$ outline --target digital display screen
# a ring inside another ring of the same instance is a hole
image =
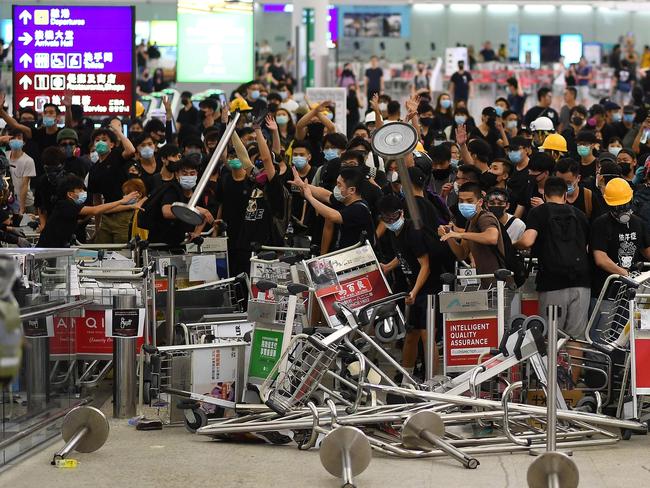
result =
[[[111,7],[19,6],[13,5],[14,40],[13,49],[14,71],[14,109],[30,107],[40,111],[45,103],[53,103],[63,110],[62,97],[65,91],[71,91],[73,104],[82,105],[87,116],[128,115],[132,112],[134,79],[134,7]]]
[[[583,53],[583,49],[582,34],[562,34],[560,41],[560,50],[561,54],[564,58],[565,64],[567,66],[574,63],[578,63]]]
[[[519,62],[523,65],[535,68],[539,68],[541,63],[541,56],[540,37],[539,35],[521,34],[519,38]]]
[[[150,41],[160,46],[177,46],[177,21],[151,21],[150,26]]]
[[[206,13],[195,13],[179,10],[178,15],[178,50],[177,81],[182,82],[234,82],[238,83],[250,81],[254,76],[253,13],[230,11]]]

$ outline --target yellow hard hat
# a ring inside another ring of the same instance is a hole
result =
[[[608,182],[605,188],[604,195],[604,199],[608,206],[618,206],[627,204],[633,199],[633,191],[628,182],[621,178],[614,178]]]
[[[545,139],[543,145],[540,147],[545,150],[553,150],[563,152],[567,152],[567,144],[566,140],[563,136],[559,134],[554,133],[548,135]]]
[[[246,100],[242,98],[235,98],[235,99],[231,101],[229,109],[230,112],[234,112],[238,110],[241,112],[245,111],[249,111],[253,109],[248,105],[248,104]]]
[[[144,106],[140,101],[136,101],[135,106],[135,113],[137,118],[139,118],[143,115],[145,110]]]

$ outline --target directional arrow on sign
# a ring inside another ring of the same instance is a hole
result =
[[[23,25],[27,25],[29,20],[33,19],[32,18],[32,14],[29,11],[25,10],[23,10],[19,15],[19,19],[23,21]]]
[[[23,33],[21,37],[18,38],[19,41],[23,42],[23,45],[26,46],[30,44],[33,39],[31,35],[29,33],[25,32],[26,33]]]
[[[23,108],[30,107],[34,105],[34,103],[30,101],[28,97],[24,97],[19,103],[20,108]]]
[[[32,85],[33,82],[32,82],[31,78],[27,75],[23,75],[23,77],[19,80],[19,84],[22,85],[23,89],[27,89],[28,86]]]
[[[20,57],[19,62],[24,65],[22,66],[25,68],[27,68],[29,64],[33,61],[31,57],[31,56],[26,53],[25,53]]]

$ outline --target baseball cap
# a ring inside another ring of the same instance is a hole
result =
[[[616,163],[616,156],[614,156],[614,154],[607,152],[601,152],[598,156],[597,160],[599,164],[603,163],[607,161],[613,162]]]
[[[619,110],[622,108],[616,103],[611,101],[607,101],[603,106],[604,110],[607,111],[615,110]]]
[[[408,172],[411,182],[418,187],[423,187],[425,183],[426,179],[424,172],[418,166],[408,167]]]

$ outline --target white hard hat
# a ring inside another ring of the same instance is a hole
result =
[[[365,119],[365,123],[375,123],[376,121],[376,115],[374,111],[373,111],[366,114]]]
[[[554,127],[553,123],[550,118],[546,117],[539,117],[533,121],[530,125],[530,131],[553,131]]]

